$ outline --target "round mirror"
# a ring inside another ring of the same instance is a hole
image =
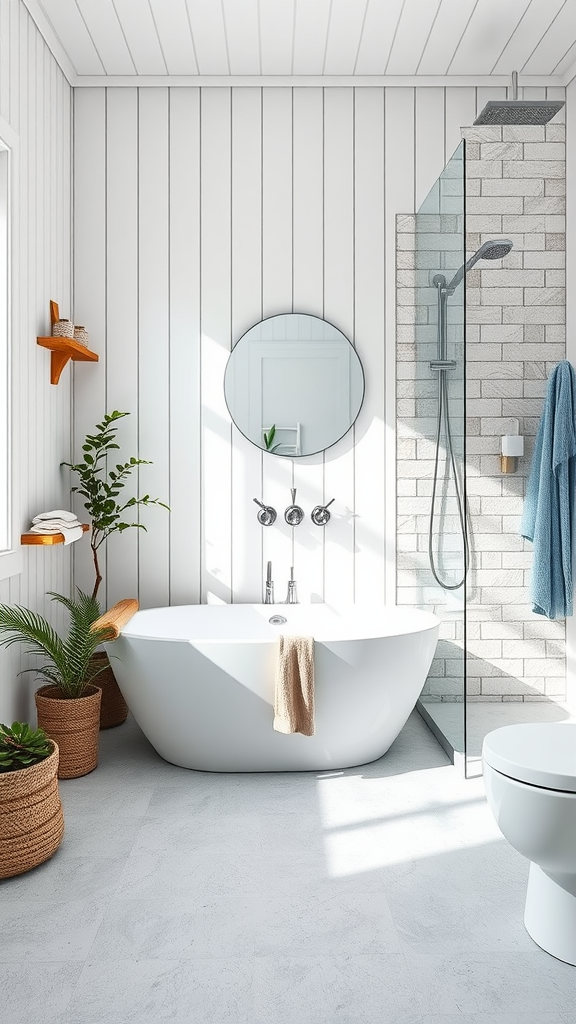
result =
[[[231,352],[225,371],[224,386],[226,402],[233,422],[254,445],[275,455],[293,458],[319,453],[336,443],[350,428],[358,416],[364,396],[364,375],[360,360],[350,341],[338,330],[326,321],[312,315],[287,313],[267,318],[254,326],[241,337]]]

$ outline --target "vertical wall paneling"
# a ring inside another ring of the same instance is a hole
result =
[[[354,89],[324,89],[324,316],[340,330],[359,348],[359,356],[363,360],[363,339],[358,343],[355,318],[355,196],[354,192],[355,170]],[[355,454],[352,434],[348,435],[326,453],[324,471],[324,501],[336,500],[330,509],[332,516],[327,528],[312,528],[324,537],[325,550],[324,567],[324,595],[326,601],[352,600],[354,589],[354,547],[355,537],[353,512],[355,504],[354,475]],[[320,503],[317,495],[312,505]],[[381,280],[377,289],[381,294]]]
[[[383,284],[386,280],[385,254],[385,191],[381,183],[385,181],[384,94],[378,89],[357,90],[355,104],[355,341],[364,365],[366,380],[365,400],[355,428],[355,500],[351,507],[358,517],[353,519],[355,542],[355,600],[384,601],[387,575],[385,543],[385,493],[389,458],[394,463],[394,452],[387,449],[385,420],[386,348],[395,351],[394,334],[386,335],[385,310]],[[387,302],[393,301],[393,293],[388,295]]]
[[[27,118],[19,135],[19,232],[20,236],[19,255],[19,270],[17,284],[18,327],[21,337],[34,337],[34,321],[27,294],[27,288],[32,288],[28,263],[29,255],[29,239],[34,221],[30,210],[29,168],[32,150],[31,128],[28,113],[31,102],[29,97],[32,86],[28,57],[29,51],[29,28],[32,20],[21,10],[18,59],[18,89],[21,111],[26,112]],[[36,354],[30,345],[20,347],[18,359],[13,362],[19,376],[19,409],[27,409],[30,398],[30,379]],[[19,453],[19,466],[26,467],[20,475],[21,502],[25,493],[30,494],[30,485],[28,477],[28,432],[18,423]],[[26,554],[21,579],[20,594],[29,594],[29,578],[33,566],[31,556]],[[0,46],[4,42],[0,37]]]
[[[139,347],[138,260],[138,89],[127,89],[107,91],[106,116],[106,380],[105,406],[99,415],[116,410],[130,414],[119,422],[117,438],[120,448],[116,462],[124,462],[139,451],[139,430],[138,351]],[[139,530],[132,529],[126,532],[113,534],[108,543],[105,554],[105,579],[101,602],[109,607],[118,600],[138,594],[138,550]],[[156,510],[143,514],[156,527]],[[130,484],[123,494],[130,495]],[[147,477],[142,485],[149,487]]]
[[[576,79],[574,79],[566,90],[565,118],[566,122],[566,176],[571,185],[567,190],[566,205],[566,280],[567,284],[566,303],[566,358],[576,367],[576,290],[573,285],[576,280],[576,190],[575,186],[576,178]],[[567,683],[566,698],[572,710],[576,711],[576,617],[569,617],[566,621],[567,659]]]
[[[106,122],[107,92],[102,88],[75,90],[74,106],[74,320],[89,329],[92,349],[99,354],[100,361],[96,364],[77,362],[72,364],[74,376],[74,461],[80,458],[83,439],[101,419],[106,409]],[[84,591],[90,592],[94,583],[94,572],[89,544],[80,542],[74,545],[74,582]],[[79,497],[75,507],[79,518],[86,514]],[[105,589],[101,598],[105,602]]]
[[[170,348],[170,538],[170,601],[175,604],[200,602],[200,510],[201,476],[200,415],[200,132],[200,89],[172,89],[170,93]],[[166,514],[158,509],[158,515]]]
[[[396,589],[395,532],[396,528],[396,438],[395,363],[396,359],[395,330],[396,263],[395,258],[396,232],[396,214],[414,210],[414,90],[409,88],[387,89],[385,100],[385,162],[384,166],[385,224],[385,326],[386,348],[386,388],[385,411],[386,435],[385,447],[386,459],[385,507],[386,511],[384,531],[386,547],[386,601],[396,603]]]
[[[420,206],[445,166],[444,152],[444,102],[445,90],[440,88],[416,88],[415,96],[415,211]]]
[[[232,276],[231,287],[232,345],[262,317],[262,89],[239,88],[232,90],[232,207],[231,236]],[[262,558],[263,530],[256,518],[258,509],[252,498],[261,500],[263,461],[274,461],[272,456],[264,455],[233,426],[232,433],[232,561],[235,600],[261,602],[262,596],[263,562]]]
[[[36,336],[48,330],[48,305],[50,298],[61,299],[64,315],[70,308],[71,255],[70,232],[71,161],[70,118],[71,91],[24,6],[17,0],[0,4],[0,115],[14,145],[12,222],[13,254],[12,268],[13,414],[15,485],[18,496],[18,513],[13,527],[17,535],[29,526],[30,518],[40,511],[69,504],[66,474],[59,472],[59,463],[70,454],[70,372],[65,372],[57,389],[49,383],[49,356],[35,345]],[[67,592],[70,581],[70,549],[23,550],[23,572],[0,583],[0,601],[21,604],[49,615],[57,626],[62,618],[45,595],[48,590]],[[17,676],[25,664],[20,648],[0,649],[0,721],[35,720],[33,693],[35,681],[32,675]]]
[[[321,89],[310,90],[295,88],[293,92],[293,310],[299,312],[322,316],[323,268],[323,98]],[[307,513],[303,521],[294,531],[294,563],[299,599],[304,601],[323,599],[323,565],[324,545],[323,530],[315,526],[309,518],[309,510],[323,498],[323,455],[319,454],[294,461],[294,485],[297,490],[296,501]]]
[[[472,125],[476,117],[476,88],[449,88],[444,90],[445,96],[445,142],[444,165],[448,162],[461,141],[461,128]]]
[[[169,503],[170,460],[169,439],[169,320],[168,309],[170,272],[169,255],[169,114],[167,89],[141,89],[139,99],[139,141],[138,300],[139,378],[138,441],[140,457],[151,461],[152,465],[140,467],[138,474],[138,492]],[[146,525],[146,531],[140,530],[138,538],[140,552],[139,571],[140,600],[145,607],[154,604],[169,604],[169,515],[159,507],[140,509],[139,520]]]
[[[19,133],[21,129],[20,118],[20,107],[21,99],[19,87],[19,63],[18,59],[11,59],[9,63],[9,71],[10,107],[9,122],[14,130]],[[10,13],[9,26],[9,43],[10,53],[16,58],[19,52],[21,27],[21,23],[26,20],[27,14],[22,8],[22,4],[11,2],[9,9]],[[61,95],[58,109],[59,113],[63,112],[65,105],[64,95],[70,97],[70,90],[55,61],[51,61],[52,67]]]
[[[265,88],[263,92],[262,131],[263,147],[262,160],[262,296],[264,317],[292,310],[292,229],[293,221],[292,198],[292,143],[293,133],[292,90],[284,88]],[[283,600],[286,588],[287,571],[293,560],[292,529],[284,522],[283,511],[290,503],[290,489],[293,485],[293,460],[277,458],[264,453],[263,500],[277,509],[278,517],[274,526],[263,529],[264,549],[264,563],[272,560],[277,600]]]
[[[0,114],[10,125],[10,79],[11,61],[7,59],[0,62]],[[3,41],[3,51],[5,52],[9,49],[10,41],[10,6],[7,2],[0,4],[0,37]]]
[[[230,315],[231,309],[230,281],[231,269],[230,238],[231,196],[231,90],[226,88],[202,90],[201,101],[201,361],[202,409],[202,545],[202,601],[230,602],[232,594],[231,523],[231,424],[225,405],[222,384],[226,362],[230,351],[231,329]]]
[[[284,601],[290,564],[294,564],[301,600],[322,597],[329,601],[395,600],[396,320],[396,215],[411,212],[425,196],[460,140],[460,127],[469,125],[488,99],[505,95],[504,88],[296,88],[265,88],[141,90],[138,129],[133,92],[110,88],[106,103],[100,90],[77,90],[76,316],[88,323],[104,357],[98,367],[76,367],[78,423],[82,414],[91,427],[105,406],[130,404],[141,455],[154,459],[145,489],[171,500],[171,516],[152,508],[145,514],[151,537],[123,537],[109,553],[109,598],[116,598],[126,578],[145,603],[260,600],[267,559],[272,560],[277,600]],[[230,348],[258,319],[294,309],[325,316],[355,342],[366,373],[366,398],[354,432],[322,456],[303,460],[278,459],[255,448],[231,425],[223,394],[223,375]],[[308,518],[314,503],[335,497],[332,520],[322,532]],[[307,518],[294,532],[283,521],[293,485]],[[276,525],[262,529],[256,522],[255,495],[278,510]],[[98,316],[106,308],[107,355]],[[105,240],[108,266],[101,274]]]
[[[30,99],[37,116],[29,124],[31,142],[28,181],[30,193],[30,210],[34,222],[42,224],[42,186],[44,175],[40,173],[42,163],[44,122],[43,87],[43,45],[41,35],[29,32],[29,62],[34,71],[31,84]],[[29,253],[29,271],[36,300],[33,304],[33,325],[37,334],[41,322],[42,312],[38,297],[43,293],[42,267],[44,254],[43,246],[31,247]],[[45,363],[40,350],[36,350],[29,381],[31,388],[31,397],[35,408],[43,421],[44,392],[43,367]],[[35,449],[28,465],[30,494],[35,505],[43,482],[43,449],[46,438],[41,438]],[[42,602],[45,591],[44,576],[47,560],[38,558],[37,554],[29,559],[33,574],[29,579],[30,594],[35,602]],[[43,169],[47,174],[48,168]]]

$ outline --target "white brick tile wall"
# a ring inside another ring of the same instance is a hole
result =
[[[524,159],[529,161],[552,160],[562,163],[565,159],[565,144],[562,142],[552,143],[554,142],[538,142],[532,143],[526,142],[524,145]]]
[[[560,179],[544,180],[544,194],[548,196],[565,196],[566,192],[566,185],[565,178]]]
[[[539,160],[507,160],[502,163],[502,177],[521,178],[564,178],[565,174],[565,166],[563,160],[550,161],[541,159]],[[500,175],[489,172],[484,176],[489,177],[495,177]],[[474,176],[481,176],[481,174],[475,173]],[[483,161],[480,161],[480,167]]]
[[[565,268],[565,251],[558,251],[551,250],[543,252],[538,252],[526,251],[524,254],[524,268],[537,267],[543,269],[560,269]]]
[[[486,195],[476,198],[467,198],[466,205],[467,215],[472,214],[476,215],[481,214],[517,214],[519,215],[524,213],[524,199],[520,196],[514,196],[507,195],[503,196],[495,195],[492,196]]]
[[[519,141],[523,143],[532,142],[544,142],[546,138],[545,126],[528,126],[523,125],[519,126],[504,126],[502,130],[502,137],[504,141]],[[468,138],[469,129],[465,129],[465,137]]]
[[[474,180],[480,180],[481,184],[481,196],[509,196],[536,197],[545,195],[545,183],[543,179],[526,179],[521,181],[507,178],[483,178]]]
[[[508,323],[519,322],[527,324],[540,322],[543,315],[541,306],[535,304],[522,307],[518,306],[511,307],[507,306],[502,308],[502,314],[503,322]],[[546,305],[546,316],[549,323],[556,324],[564,324],[566,318],[565,305]]]
[[[549,196],[543,197],[525,197],[523,211],[526,214],[548,214],[565,215],[565,196]]]
[[[476,701],[536,701],[564,699],[565,665],[564,625],[532,614],[527,588],[532,557],[531,545],[518,535],[526,478],[550,371],[565,354],[565,206],[564,125],[477,127],[464,130],[467,149],[467,247],[469,255],[497,233],[511,238],[515,247],[502,263],[480,262],[468,276],[466,367],[467,416],[466,433],[468,507],[472,525],[472,560],[468,591],[468,697]],[[398,260],[399,313],[398,342],[398,399],[400,411],[411,412],[398,422],[398,497],[407,504],[399,504],[399,601],[436,602],[441,618],[448,599],[440,596],[427,565],[427,538],[437,381],[431,378],[427,363],[435,354],[436,294],[421,271],[414,277],[408,272],[416,265],[414,216],[401,219]],[[457,219],[428,217],[425,235],[419,238],[418,266],[428,269],[458,266]],[[461,658],[445,640],[438,650],[428,698],[437,701],[462,699]],[[503,477],[500,467],[500,435],[510,430],[510,417],[519,417],[527,453],[514,477]],[[461,564],[461,546],[454,500],[447,501],[444,541],[448,566]],[[444,621],[442,637],[455,636],[456,622]],[[454,377],[450,385],[454,415],[458,407]],[[415,291],[418,308],[407,323]],[[450,345],[459,339],[457,326],[451,328]],[[439,237],[449,263],[438,250]],[[440,232],[455,232],[448,240]]]

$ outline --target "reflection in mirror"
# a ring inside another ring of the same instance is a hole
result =
[[[289,313],[271,317],[258,323],[239,339],[228,360],[224,381],[225,397],[232,420],[241,432],[256,446],[273,454],[293,458],[319,453],[337,442],[351,427],[359,413],[364,393],[364,377],[361,362],[351,342],[331,324],[315,316]]]

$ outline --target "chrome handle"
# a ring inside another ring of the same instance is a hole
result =
[[[264,504],[256,498],[252,500],[260,507],[257,516],[258,522],[263,526],[269,526],[273,525],[277,517],[275,509]]]
[[[314,524],[318,526],[325,526],[331,518],[331,514],[328,510],[329,506],[336,500],[334,498],[324,505],[319,505],[315,506],[311,513],[311,518]]]

